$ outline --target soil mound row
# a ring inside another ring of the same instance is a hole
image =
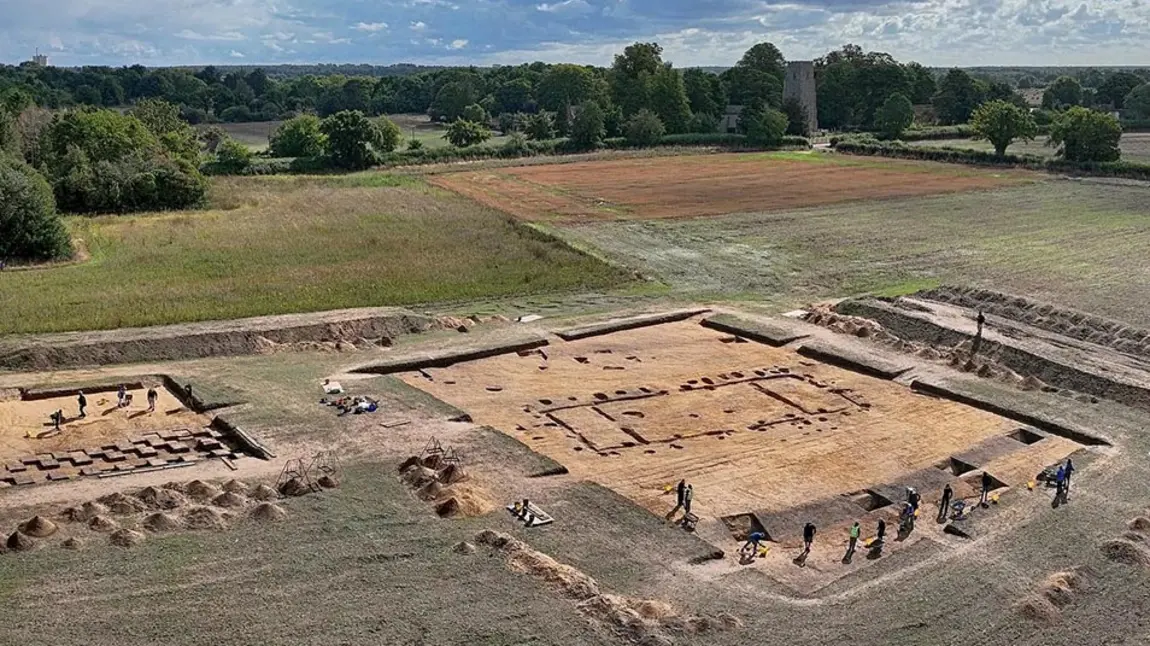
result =
[[[739,618],[728,613],[721,613],[713,617],[681,614],[669,604],[660,600],[634,599],[602,592],[597,581],[577,568],[561,563],[521,541],[501,532],[483,530],[474,537],[475,543],[489,547],[504,557],[506,566],[509,570],[542,579],[564,596],[576,602],[576,608],[592,621],[606,626],[630,642],[644,644],[670,644],[669,633],[700,633],[715,630],[739,628],[743,625]]]

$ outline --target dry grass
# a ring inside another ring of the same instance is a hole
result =
[[[396,305],[575,289],[594,289],[622,281],[622,272],[513,222],[502,214],[424,185],[420,180],[366,172],[334,178],[222,178],[214,182],[211,210],[69,219],[73,235],[86,241],[93,257],[89,263],[51,269],[16,272],[0,276],[0,301],[6,303],[0,333],[103,329],[364,306]]]

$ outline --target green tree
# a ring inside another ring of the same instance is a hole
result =
[[[508,112],[505,112],[498,115],[497,121],[500,132],[506,135],[520,130],[522,126],[522,120],[521,115]]]
[[[399,148],[402,137],[402,132],[398,125],[386,117],[379,117],[376,121],[377,128],[379,131],[379,138],[375,145],[376,152],[391,152]]]
[[[939,85],[938,93],[933,97],[932,102],[937,116],[944,125],[962,124],[968,122],[973,111],[982,101],[982,96],[974,78],[964,71],[959,69],[950,69]]]
[[[788,119],[788,123],[786,134],[797,136],[809,136],[809,122],[806,108],[802,104],[800,100],[794,97],[791,97],[783,101],[782,110]]]
[[[713,115],[706,113],[694,113],[688,126],[688,132],[695,133],[713,133],[717,131],[719,126],[719,118]]]
[[[1077,106],[1069,109],[1059,116],[1051,127],[1048,145],[1059,147],[1058,154],[1067,160],[1081,162],[1104,162],[1117,161],[1120,157],[1119,143],[1122,131],[1118,121],[1112,115]]]
[[[71,255],[72,250],[70,239],[57,213],[51,187],[42,175],[21,161],[0,153],[0,258],[14,258],[40,261],[65,258]]]
[[[697,68],[693,68],[683,71],[683,80],[691,111],[694,115],[703,114],[710,115],[715,119],[724,112],[727,102],[726,93],[718,76]]]
[[[666,66],[658,70],[651,78],[649,88],[649,95],[650,107],[658,116],[665,126],[667,131],[674,134],[686,132],[690,121],[691,115],[690,107],[682,77],[678,71]]]
[[[491,131],[483,124],[458,118],[446,128],[444,138],[454,146],[462,148],[479,144],[491,138]]]
[[[418,139],[412,139],[408,140],[407,148],[409,151],[413,151],[422,150],[424,146],[422,141]]]
[[[197,136],[201,144],[209,154],[214,154],[221,143],[229,137],[222,128],[212,125],[199,131]]]
[[[1150,83],[1145,83],[1138,86],[1131,91],[1124,100],[1124,107],[1138,118],[1146,119],[1150,119]]]
[[[615,56],[609,75],[609,82],[612,101],[621,108],[624,117],[628,117],[644,107],[650,107],[649,91],[651,78],[664,66],[661,57],[662,49],[657,43],[635,43],[625,48],[623,53]]]
[[[587,101],[579,106],[571,126],[570,139],[575,146],[584,149],[593,149],[600,145],[605,135],[605,115],[599,104],[593,101]]]
[[[497,111],[501,113],[517,113],[527,110],[532,98],[532,83],[527,79],[522,77],[507,81],[497,88],[494,95]]]
[[[746,136],[749,142],[758,146],[773,147],[780,145],[785,134],[788,124],[787,116],[782,112],[760,103],[744,108],[739,119],[739,128]]]
[[[540,107],[548,111],[557,112],[564,110],[569,106],[577,105],[592,98],[594,87],[594,75],[587,67],[570,64],[560,64],[552,67],[543,75],[536,90],[536,96]]]
[[[251,150],[245,145],[230,138],[225,138],[216,149],[217,166],[221,172],[228,174],[244,174],[250,170],[253,156]]]
[[[993,100],[983,104],[974,111],[971,122],[974,132],[974,138],[990,141],[995,148],[996,155],[1005,155],[1008,147],[1012,142],[1018,139],[1029,141],[1033,140],[1037,133],[1037,125],[1028,110],[1003,100]]]
[[[1083,105],[1083,88],[1076,78],[1068,76],[1061,76],[1047,88],[1043,95],[1042,104],[1043,109],[1062,109],[1070,107]]]
[[[880,108],[875,118],[875,124],[881,134],[888,139],[899,139],[903,132],[913,124],[915,115],[913,105],[908,97],[900,93],[890,95]]]
[[[528,116],[523,123],[523,130],[529,140],[547,140],[555,138],[554,114],[546,111],[542,111]]]
[[[196,133],[187,122],[181,118],[179,106],[161,99],[148,99],[138,102],[129,113],[142,122],[147,129],[155,135],[164,147],[175,155],[191,160],[196,160],[199,152]]]
[[[108,110],[82,110],[57,114],[41,136],[41,153],[49,166],[64,158],[70,149],[77,149],[92,163],[103,161],[116,161],[138,151],[155,149],[159,147],[158,139],[138,118]]]
[[[342,111],[325,118],[321,123],[321,131],[327,138],[326,152],[335,166],[347,169],[358,170],[370,167],[377,161],[376,151],[383,145],[381,130],[377,124],[358,111]]]
[[[665,133],[664,125],[658,115],[647,109],[641,109],[626,122],[625,129],[625,136],[628,143],[635,146],[652,146],[658,144]]]
[[[905,69],[911,85],[911,93],[908,98],[916,105],[928,104],[937,91],[937,84],[933,72],[917,62],[906,64]]]
[[[1096,97],[1099,103],[1111,106],[1117,110],[1125,108],[1125,99],[1131,91],[1143,83],[1142,79],[1138,76],[1129,72],[1120,71],[1109,74],[1096,91]]]
[[[0,108],[0,155],[8,154],[14,157],[22,157],[21,144],[17,129],[16,117],[3,108]]]
[[[272,155],[276,157],[316,157],[322,155],[327,140],[321,129],[321,121],[316,115],[304,114],[288,120],[284,122],[274,131],[269,140],[269,148]]]
[[[784,78],[786,62],[782,54],[774,44],[767,42],[763,42],[754,45],[746,51],[740,60],[736,63],[736,67],[755,70],[780,79]]]
[[[476,103],[482,98],[479,94],[474,82],[467,80],[448,82],[440,88],[432,102],[428,112],[434,120],[453,121],[461,117],[465,108],[470,105]]]
[[[461,118],[466,121],[470,121],[476,123],[485,124],[489,122],[490,118],[486,110],[480,104],[472,104],[464,108]]]

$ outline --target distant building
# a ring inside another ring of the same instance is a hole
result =
[[[738,128],[738,123],[739,117],[743,109],[742,105],[727,105],[720,120],[719,131],[727,133],[736,133]]]
[[[789,61],[787,65],[784,82],[783,95],[784,101],[791,98],[796,98],[806,112],[808,132],[813,134],[818,130],[816,88],[814,61]]]
[[[39,67],[47,67],[49,64],[49,60],[47,55],[40,54],[38,49],[31,60],[32,64]]]

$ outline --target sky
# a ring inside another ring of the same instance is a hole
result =
[[[933,66],[1026,65],[1150,65],[1150,0],[288,0],[0,0],[0,62],[13,64],[29,59],[37,47],[56,65],[148,65],[323,63],[516,64],[535,60],[605,65],[630,42],[659,42],[667,59],[677,66],[731,66],[753,43],[774,42],[789,60],[812,59],[848,42]]]

